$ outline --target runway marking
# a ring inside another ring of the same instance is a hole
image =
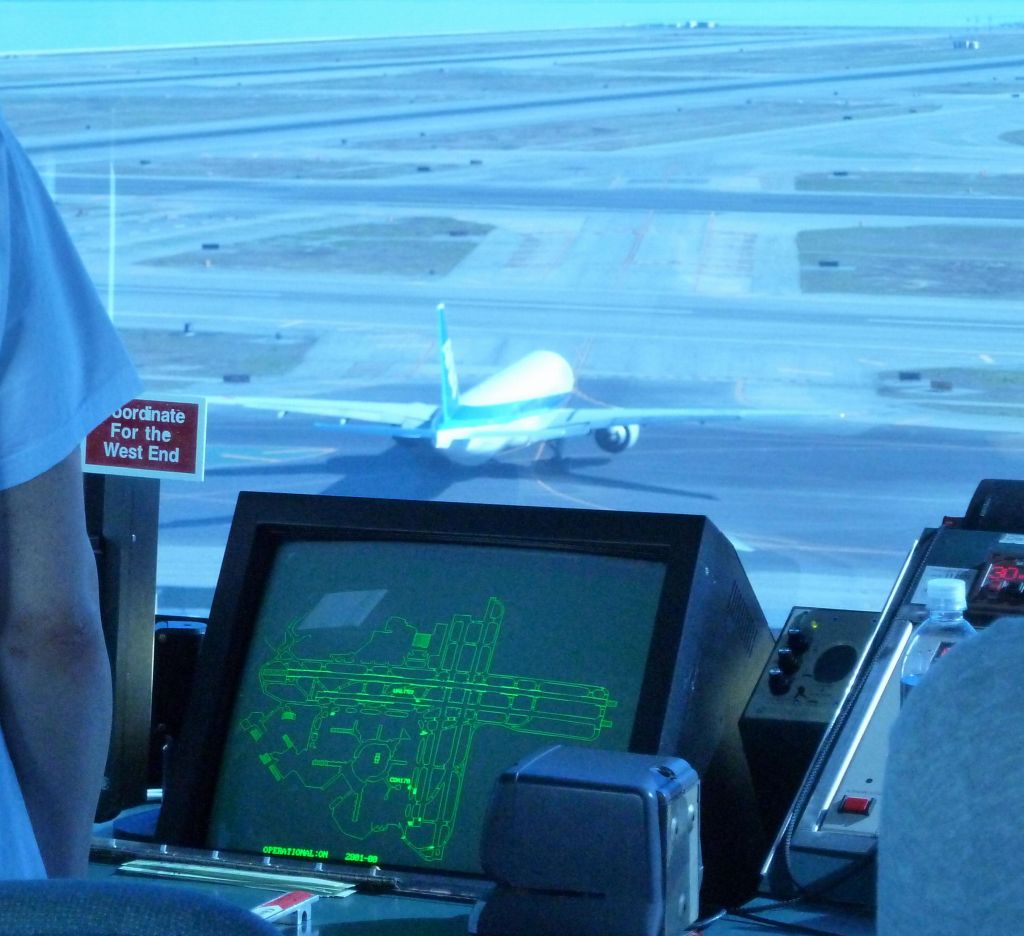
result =
[[[654,211],[648,211],[645,219],[642,225],[638,230],[634,230],[634,239],[622,263],[623,268],[631,266],[634,262],[642,244],[650,230],[654,219]]]
[[[275,327],[274,317],[238,316],[223,313],[190,313],[187,317],[179,313],[123,311],[118,313],[118,325],[123,324],[125,319],[140,320],[133,327],[146,327],[148,319],[199,322],[208,321],[253,322],[266,328]],[[300,320],[303,325],[321,327],[341,332],[378,334],[381,328],[381,322],[347,320],[339,323],[336,319],[311,317]],[[697,314],[693,309],[678,308],[669,310],[644,309],[643,314],[650,317],[657,316],[673,320]],[[502,336],[537,338],[537,329],[512,325],[502,328]],[[551,331],[547,334],[568,337],[592,337],[594,332],[584,326],[577,328],[567,328],[563,326],[558,332]],[[411,322],[392,325],[409,334],[418,336],[430,330],[428,326],[423,326]],[[475,325],[471,323],[460,325],[460,332],[493,333],[493,325]],[[634,332],[603,332],[601,337],[621,338],[637,336]],[[656,340],[692,340],[689,336],[661,335]],[[240,332],[249,336],[258,332]],[[538,314],[545,315],[545,310],[541,309]]]
[[[759,548],[766,551],[774,551],[797,552],[821,554],[821,544],[803,543],[783,538],[755,537],[755,542],[759,543]],[[838,555],[843,554],[865,556],[900,556],[904,555],[898,550],[889,550],[876,547],[858,547],[829,545],[830,554]],[[729,537],[735,546],[736,541]]]
[[[915,396],[907,396],[901,397],[911,402],[918,402],[925,398],[932,407],[987,407],[997,409],[1024,410],[1024,403],[1008,401],[979,399],[976,395],[970,399],[945,399],[937,397],[919,395]],[[933,391],[925,391],[926,394]]]
[[[439,352],[437,340],[433,339],[424,344],[420,353],[416,360],[408,367],[403,369],[405,378],[410,380],[415,379],[419,376],[423,368],[432,363]]]
[[[218,322],[229,321],[233,324],[239,322],[255,323],[265,328],[274,327],[278,328],[302,325],[328,327],[345,332],[365,332],[379,330],[381,324],[368,322],[339,322],[334,319],[307,318],[278,321],[272,316],[238,315],[234,313],[191,312],[186,315],[179,312],[144,312],[121,310],[117,312],[117,321],[120,326],[126,319],[140,319],[143,323],[135,327],[145,327],[147,319],[198,322],[213,321]],[[254,332],[238,332],[242,334],[254,334]]]
[[[335,446],[321,446],[315,447],[311,446],[302,448],[288,447],[284,447],[266,450],[267,455],[276,456],[290,456],[296,458],[330,454],[337,450]]]
[[[599,407],[609,407],[614,405],[605,400],[599,399],[585,392],[581,391],[577,388],[575,392],[578,397],[584,401]]]
[[[136,312],[118,309],[117,316],[118,325],[126,319],[152,319],[182,321],[230,320],[232,322],[249,322],[256,323],[265,327],[272,325],[274,321],[271,317],[248,316],[231,313],[213,313],[191,312],[184,314],[180,312]]]
[[[266,464],[280,464],[282,459],[271,457],[267,457],[251,455],[245,455],[234,453],[220,453],[219,458],[227,460]]]
[[[780,374],[785,374],[799,376],[804,376],[823,377],[830,378],[835,376],[834,371],[818,370],[804,368],[786,367],[779,367],[776,371]]]
[[[932,319],[898,318],[869,318],[865,321],[870,324],[922,326],[947,327],[960,327],[976,329],[978,325],[978,321],[962,321],[946,319]]]
[[[574,373],[578,374],[583,368],[591,353],[594,342],[594,337],[588,337],[583,346],[582,350],[575,360],[573,367]],[[598,406],[609,406],[613,405],[604,400],[597,399],[591,395],[580,390],[578,386],[574,386],[574,393],[583,400]]]
[[[535,480],[538,485],[552,495],[556,497],[587,508],[596,509],[607,509],[607,505],[599,502],[595,502],[571,495],[557,489],[547,482],[540,478],[535,476]]]
[[[218,451],[211,449],[210,455],[217,459],[258,464],[279,465],[319,457],[325,457],[335,452],[336,447],[308,447],[302,448],[284,447],[280,448],[259,449],[260,454],[251,454],[235,451]]]
[[[710,211],[698,255],[696,267],[696,272],[693,289],[695,293],[700,293],[700,285],[705,261],[709,246],[709,242],[713,239],[716,216],[714,211]]]
[[[571,253],[575,247],[580,235],[580,229],[578,225],[574,231],[563,236],[562,240],[561,247],[551,265],[551,269],[560,270],[565,266]]]

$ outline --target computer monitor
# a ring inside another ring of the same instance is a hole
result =
[[[453,889],[480,877],[480,836],[493,784],[504,768],[552,742],[686,757],[698,772],[707,771],[735,726],[773,643],[734,552],[708,519],[694,516],[243,492],[238,502],[209,621],[191,704],[170,775],[158,831],[160,841],[255,857],[318,862],[336,869],[383,869],[401,883],[446,880]]]

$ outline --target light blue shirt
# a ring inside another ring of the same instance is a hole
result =
[[[90,429],[140,390],[137,376],[105,312],[49,196],[28,159],[0,117],[0,491],[26,482],[56,465],[78,446]],[[4,739],[0,730],[0,878],[45,877],[45,871]]]
[[[0,879],[25,879],[46,878],[46,873],[23,798],[6,746],[3,735],[0,730],[0,828],[2,832],[3,846],[0,850]]]
[[[51,468],[76,448],[86,434],[122,403],[139,393],[139,381],[124,349],[69,238],[57,210],[23,150],[0,117],[0,490],[25,482]]]

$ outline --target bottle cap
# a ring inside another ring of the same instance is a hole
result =
[[[930,579],[927,583],[927,607],[929,611],[945,612],[950,611],[962,611],[967,608],[966,595],[966,588],[963,580],[951,578]]]

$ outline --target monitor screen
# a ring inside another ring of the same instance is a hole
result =
[[[665,573],[663,563],[624,556],[435,541],[299,539],[280,543],[271,563],[237,690],[211,812],[207,846],[231,851],[479,873],[479,832],[492,786],[500,771],[532,751],[556,742],[625,750],[629,747]]]
[[[701,516],[243,492],[239,497],[181,737],[173,754],[157,833],[161,842],[256,860],[361,876],[388,873],[397,884],[424,877],[483,882],[479,855],[484,816],[496,780],[510,765],[554,743],[685,757],[702,777],[704,804],[715,803],[714,763],[729,741],[773,642],[734,551],[712,522]],[[748,837],[729,786],[719,822],[702,806],[710,836],[728,843],[721,867],[731,875],[740,838]]]

